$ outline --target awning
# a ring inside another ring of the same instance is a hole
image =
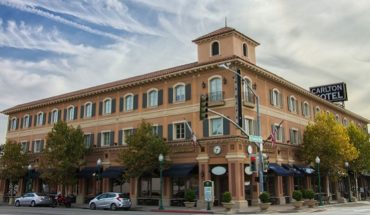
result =
[[[283,176],[289,176],[292,174],[289,171],[279,165],[275,163],[270,163],[268,169],[273,171],[274,172],[278,175]]]
[[[96,167],[86,167],[82,169],[81,169],[79,173],[78,174],[77,173],[78,177],[83,178],[88,178],[93,176],[93,175],[96,171]]]
[[[303,173],[296,168],[289,164],[282,164],[282,167],[286,169],[292,174],[294,175],[292,176],[296,176],[300,177],[304,175]]]
[[[124,167],[118,166],[113,166],[109,167],[105,170],[103,171],[102,176],[102,177],[109,178],[119,178],[123,174],[125,170]]]
[[[306,174],[308,174],[309,175],[314,173],[315,171],[314,169],[309,166],[302,165],[298,164],[294,164],[296,165],[292,165],[303,173]]]
[[[169,169],[163,171],[163,176],[170,177],[184,177],[190,175],[194,170],[196,166],[196,164],[174,164],[176,165],[172,165]]]
[[[29,177],[33,179],[38,178],[39,178],[40,174],[40,172],[35,170],[31,170],[29,174]]]

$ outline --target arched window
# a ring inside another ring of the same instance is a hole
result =
[[[215,56],[220,54],[219,47],[219,42],[216,41],[212,43],[211,48],[211,52],[212,56]]]
[[[215,78],[210,79],[209,84],[210,88],[209,89],[210,93],[209,94],[209,99],[211,102],[215,102],[220,101],[223,99],[222,96],[222,82],[221,77],[213,77]]]
[[[74,119],[74,113],[75,109],[74,106],[70,106],[69,108],[68,106],[67,113],[67,121],[75,120]]]
[[[292,112],[296,113],[297,111],[297,100],[294,96],[290,96],[288,102],[289,100],[288,108],[290,112]]]
[[[242,50],[243,48],[243,56],[247,57],[248,55],[248,47],[246,43],[243,43]]]
[[[254,95],[252,91],[252,82],[249,78],[245,77],[244,78],[244,101],[250,103],[254,103]]]
[[[57,123],[58,121],[58,109],[54,109],[52,112],[51,117],[51,122],[53,123]]]
[[[337,115],[336,113],[335,118],[338,123],[340,123],[340,118],[338,114]]]
[[[103,110],[103,114],[111,114],[112,106],[112,102],[111,98],[108,98],[104,100]]]
[[[89,102],[85,104],[85,111],[84,116],[85,118],[89,118],[92,117],[92,104],[93,103]]]
[[[127,95],[125,98],[125,111],[132,111],[133,109],[133,95]]]
[[[178,85],[174,88],[175,90],[175,102],[185,101],[185,86],[184,84],[180,84]]]
[[[308,102],[304,101],[302,107],[302,114],[306,117],[308,117],[310,115],[310,111]]]
[[[348,122],[347,118],[343,118],[343,124],[344,126],[348,126]]]
[[[316,106],[315,109],[315,114],[317,114],[321,112],[321,110],[319,106]]]
[[[30,125],[30,116],[31,115],[27,114],[23,117],[23,128],[28,128]]]
[[[154,89],[148,92],[148,106],[150,107],[154,107],[158,106],[158,91],[155,89]]]
[[[274,90],[270,91],[271,95],[270,96],[270,101],[271,105],[275,106],[276,107],[281,107],[282,105],[281,99],[281,95],[278,89],[272,89]]]
[[[39,126],[43,125],[44,121],[44,113],[43,112],[39,112],[37,115],[36,121],[36,125]]]
[[[16,130],[17,128],[17,119],[18,118],[14,117],[11,119],[10,130]]]

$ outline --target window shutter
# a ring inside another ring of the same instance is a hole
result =
[[[208,119],[203,119],[203,137],[208,137],[209,136],[209,132],[208,123],[209,125]]]
[[[172,141],[173,139],[173,124],[168,124],[168,141]]]
[[[133,105],[133,109],[135,110],[138,109],[138,95],[134,95]]]
[[[158,125],[158,135],[159,137],[163,137],[163,126],[162,125]]]
[[[185,99],[187,100],[191,100],[191,84],[187,84],[185,87]]]
[[[168,88],[168,103],[171,104],[173,103],[173,88]]]
[[[292,111],[292,105],[290,100],[290,96],[287,96],[287,101],[288,109],[291,113]]]
[[[61,119],[61,110],[59,110],[58,113],[58,123]]]
[[[30,143],[31,142],[27,141],[26,144],[25,152],[29,152],[29,149]]]
[[[80,118],[83,118],[84,116],[84,105],[81,105],[80,109],[81,107],[80,112]]]
[[[33,116],[31,114],[29,117],[29,122],[28,126],[31,127],[32,125]],[[36,117],[35,120],[36,122]]]
[[[74,120],[78,119],[77,118],[78,111],[78,107],[76,107],[78,106],[74,107]]]
[[[19,127],[19,118],[17,118],[16,121],[16,129],[20,128]]]
[[[41,140],[40,152],[42,152],[44,148],[44,140]]]
[[[118,145],[122,145],[122,144],[123,140],[122,142],[123,134],[123,130],[119,130],[118,143]]]
[[[223,135],[229,135],[230,133],[230,125],[228,120],[224,118],[223,119]]]
[[[298,144],[301,144],[302,141],[302,137],[301,132],[302,131],[298,130]]]
[[[279,99],[278,97],[279,101],[280,108],[283,108],[284,106],[283,97],[282,93],[279,93]]]
[[[32,141],[31,150],[31,152],[34,152],[35,141]]]
[[[308,116],[311,116],[312,105],[310,103],[308,106]]]
[[[37,119],[37,115],[34,115],[34,120],[33,125],[36,126]],[[43,121],[44,119],[46,117],[43,117]],[[43,125],[43,122],[42,123]]]
[[[147,107],[147,93],[143,93],[143,96],[142,107],[145,108]]]
[[[90,139],[90,148],[93,147],[94,143],[94,136],[95,136],[93,132],[91,135],[90,133],[91,138]]]
[[[102,115],[103,111],[103,103],[101,100],[99,103],[99,115]]]
[[[67,117],[67,109],[64,109],[64,113],[63,120],[66,121]]]
[[[162,105],[163,103],[163,89],[162,89],[158,91],[158,106]]]
[[[189,124],[184,126],[186,126],[185,132],[186,131],[185,135],[186,139],[192,139],[192,133],[189,127],[190,126],[191,128],[191,121],[186,122]]]
[[[24,118],[22,116],[21,121],[20,129],[21,128],[23,128],[23,124]]]
[[[11,126],[11,120],[9,116],[8,127],[8,132],[10,130]]]
[[[52,123],[51,122],[51,112],[49,112],[48,117],[48,124]]]
[[[46,113],[42,113],[43,117],[43,121],[42,124],[45,125],[46,123]]]
[[[122,97],[120,97],[119,111],[122,112],[123,112],[124,108],[124,98]]]
[[[111,113],[115,113],[116,109],[116,98],[112,99]]]
[[[273,90],[269,90],[270,96],[270,104],[273,105],[274,105],[273,100]]]
[[[98,137],[97,142],[97,147],[101,147],[101,131],[100,133],[99,131],[98,135],[97,139]]]
[[[293,144],[294,143],[294,139],[293,141],[294,138],[293,134],[293,130],[291,129],[289,129],[290,139],[290,143]]]
[[[296,105],[296,113],[299,113],[299,105],[298,100],[295,101]]]
[[[114,131],[111,131],[110,134],[110,146],[113,146],[114,144]]]
[[[93,103],[92,106],[92,117],[94,117],[96,112],[96,103]]]
[[[285,143],[285,134],[284,127],[280,127],[282,136],[282,143]]]

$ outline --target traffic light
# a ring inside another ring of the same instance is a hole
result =
[[[208,96],[207,94],[205,95],[201,95],[200,100],[200,120],[202,120],[208,118]]]
[[[256,166],[256,157],[252,156],[251,155],[250,165],[250,169],[252,172],[256,172],[257,171]]]

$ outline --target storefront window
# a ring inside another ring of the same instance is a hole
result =
[[[139,190],[139,197],[152,197],[159,198],[160,194],[160,178],[154,178],[142,177],[141,179],[140,177]]]

